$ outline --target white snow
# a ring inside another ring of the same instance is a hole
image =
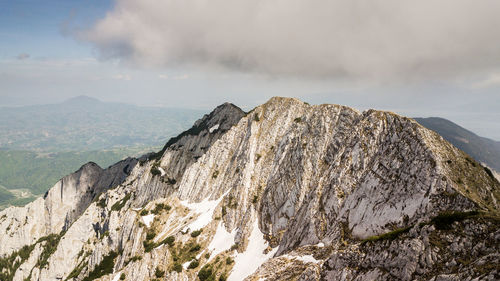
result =
[[[153,214],[148,214],[150,215],[142,216],[142,219],[145,225],[149,228],[154,219],[155,215]]]
[[[209,129],[209,132],[212,133],[219,128],[219,124],[217,124],[215,125]]]
[[[132,208],[133,211],[138,211],[142,209],[143,208]]]
[[[186,270],[187,270],[189,265],[191,262],[192,261],[187,261],[189,262],[184,262],[186,263],[182,264],[183,269]]]
[[[113,281],[118,281],[121,275],[119,272],[118,274],[116,274],[112,280]]]
[[[322,242],[321,242],[316,245],[316,246],[321,248],[324,247],[324,243]]]
[[[198,230],[204,227],[210,223],[212,219],[213,213],[218,205],[227,193],[229,193],[229,190],[218,199],[216,200],[208,200],[208,197],[201,202],[197,203],[188,203],[186,199],[186,201],[179,201],[182,205],[192,210],[197,214],[199,214],[198,218],[183,229],[183,233],[188,230]]]
[[[242,253],[237,254],[235,258],[235,264],[231,273],[227,281],[238,281],[242,280],[254,272],[259,266],[265,262],[275,254],[278,248],[277,247],[266,254],[264,254],[264,250],[268,247],[267,243],[259,229],[257,220],[255,220],[252,231],[250,235],[248,245],[246,251]]]
[[[210,258],[209,260],[216,256],[220,253],[230,249],[234,243],[234,239],[236,234],[236,228],[232,230],[231,234],[227,231],[222,222],[220,222],[218,226],[215,234],[212,240],[208,246],[206,250],[211,251]]]
[[[164,176],[166,173],[162,167],[160,167],[158,168],[161,173],[161,176]]]

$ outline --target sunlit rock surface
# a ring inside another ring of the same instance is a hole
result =
[[[291,98],[274,98],[246,114],[234,105],[223,104],[194,124],[193,128],[170,140],[159,153],[146,155],[137,160],[129,159],[103,170],[94,164],[88,164],[59,182],[43,197],[23,208],[10,208],[0,213],[1,253],[4,261],[13,258],[19,262],[1,270],[5,280],[154,280],[473,280],[499,280],[500,244],[499,214],[500,184],[477,162],[413,120],[392,113],[373,110],[362,112],[340,105],[310,105]]]

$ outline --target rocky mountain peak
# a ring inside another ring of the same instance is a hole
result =
[[[363,112],[340,105],[310,105],[296,99],[276,97],[246,114],[234,105],[223,104],[196,122],[192,128],[169,141],[161,152],[137,161],[129,160],[102,171],[99,180],[75,181],[68,190],[86,190],[84,186],[100,186],[102,191],[93,197],[75,194],[84,204],[59,235],[55,249],[48,255],[44,254],[47,243],[32,240],[42,231],[30,224],[24,228],[15,223],[23,218],[17,214],[46,205],[48,197],[19,210],[8,209],[0,214],[0,229],[8,229],[2,244],[15,242],[14,248],[0,248],[2,255],[17,255],[11,251],[26,245],[33,247],[23,261],[5,270],[13,277],[5,280],[53,280],[57,279],[78,280],[120,280],[150,280],[154,278],[177,280],[455,280],[480,277],[494,280],[499,273],[496,268],[484,264],[498,264],[500,184],[478,163],[433,132],[422,127],[413,120],[389,112],[370,110]],[[50,211],[48,215],[31,215],[33,220],[54,216],[60,219],[65,215]],[[73,177],[83,179],[88,171],[98,170],[91,165]],[[48,194],[58,194],[62,182],[51,189]],[[42,256],[46,259],[43,267],[36,265]]]
[[[222,132],[229,130],[232,126],[238,122],[245,113],[239,107],[227,102],[223,104],[216,107],[213,111],[208,114],[204,115],[201,119],[197,120],[191,128],[177,136],[169,140],[165,146],[162,151],[163,152],[169,147],[177,143],[177,147],[185,145],[183,143],[191,136],[206,135],[207,133],[211,134],[217,131]]]

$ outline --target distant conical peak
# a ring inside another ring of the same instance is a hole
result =
[[[101,101],[95,98],[83,95],[81,95],[69,99],[63,102],[65,104],[96,104],[101,102]]]

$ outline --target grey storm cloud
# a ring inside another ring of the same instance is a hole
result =
[[[112,58],[140,65],[165,67],[194,66],[211,69],[230,69],[274,75],[288,75],[313,78],[400,79],[457,77],[477,72],[486,72],[500,67],[500,0],[469,1],[465,0],[428,0],[416,1],[394,0],[216,0],[117,0],[115,8],[89,29],[79,34],[79,38],[91,42],[98,50],[102,58]]]

